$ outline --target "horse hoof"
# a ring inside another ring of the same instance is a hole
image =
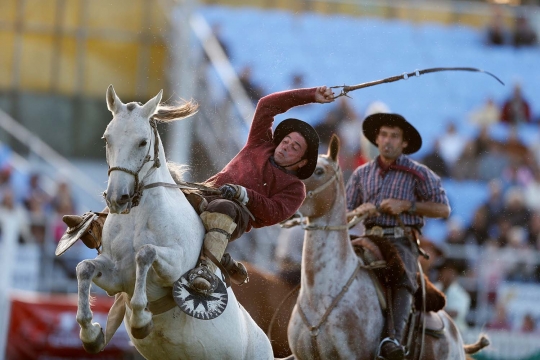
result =
[[[83,347],[84,348],[86,352],[93,354],[99,353],[103,348],[104,344],[104,334],[102,330],[101,330],[97,338],[92,342],[86,342],[82,341]]]
[[[153,321],[150,321],[148,324],[140,328],[131,327],[131,333],[133,337],[140,340],[143,339],[148,336],[153,329],[154,325],[153,326]]]

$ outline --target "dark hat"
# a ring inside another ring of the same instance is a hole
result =
[[[301,120],[290,118],[282,121],[275,129],[273,141],[276,146],[280,144],[284,137],[293,132],[297,132],[301,134],[307,142],[308,147],[304,158],[308,160],[307,164],[297,170],[297,177],[302,180],[309,178],[312,174],[316,167],[318,155],[319,137],[317,133],[311,125]]]
[[[401,128],[403,131],[404,140],[408,142],[407,146],[403,151],[404,154],[411,154],[416,152],[422,147],[422,138],[418,131],[402,116],[398,114],[386,113],[377,113],[369,116],[363,121],[363,133],[370,142],[377,146],[376,139],[381,126],[395,126]]]

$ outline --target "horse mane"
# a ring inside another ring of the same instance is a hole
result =
[[[186,174],[189,170],[189,165],[179,164],[171,161],[167,161],[167,167],[173,179],[176,184],[183,182],[184,174]]]
[[[171,161],[167,161],[167,166],[170,173],[173,179],[176,184],[180,184],[184,182],[184,174],[188,173],[190,168],[188,165],[183,164],[179,164]],[[195,184],[204,186],[212,188],[215,186],[215,181],[207,181],[201,182],[195,182]],[[200,190],[182,190],[186,193],[200,193]]]
[[[179,105],[177,104],[167,105],[162,103],[158,107],[155,113],[152,117],[156,121],[161,123],[170,122],[186,118],[193,115],[197,113],[198,109],[198,104],[192,100]]]

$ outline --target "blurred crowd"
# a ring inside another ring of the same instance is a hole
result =
[[[491,20],[486,29],[486,43],[493,46],[507,46],[522,47],[535,46],[537,43],[537,35],[536,31],[531,24],[526,14],[522,13],[517,13],[514,17],[512,26],[507,26],[504,20],[504,16],[503,7],[498,6],[494,6]]]
[[[42,184],[42,176],[37,172],[26,174],[18,172],[8,158],[3,160],[0,167],[0,219],[18,224],[19,236],[18,240],[19,244],[35,244],[45,249],[53,240],[53,249],[66,230],[66,226],[62,220],[62,216],[66,214],[75,214],[78,210],[69,183],[64,180],[58,180],[50,186],[51,190],[47,192]],[[74,277],[74,266],[63,266],[65,258],[58,258],[54,261],[62,267],[68,277]],[[0,224],[0,239],[2,230],[1,226],[3,220]]]

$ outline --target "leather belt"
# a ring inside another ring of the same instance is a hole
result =
[[[389,237],[398,238],[405,237],[410,234],[413,228],[411,227],[405,227],[405,231],[402,227],[388,227],[374,226],[365,230],[365,235],[369,235],[383,237]]]

